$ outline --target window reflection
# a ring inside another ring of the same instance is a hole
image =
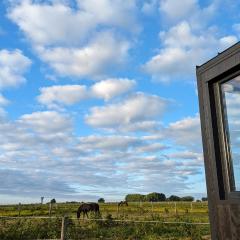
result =
[[[235,78],[222,84],[221,86],[223,98],[223,108],[226,128],[228,137],[230,152],[231,162],[233,170],[234,182],[235,188],[231,190],[240,191],[240,76]]]

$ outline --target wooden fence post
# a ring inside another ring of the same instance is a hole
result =
[[[151,200],[151,205],[152,213],[153,215],[153,202]]]
[[[62,218],[61,234],[61,240],[66,240],[66,229],[67,223],[66,225],[67,220],[65,216],[63,217]]]
[[[49,206],[49,215],[51,218],[52,208],[52,203],[50,201]]]
[[[18,216],[22,215],[21,214],[21,203],[19,201],[18,210]]]
[[[177,212],[177,204],[178,203],[174,202],[175,206],[175,215]]]

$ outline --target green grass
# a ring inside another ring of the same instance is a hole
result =
[[[175,204],[166,202],[162,203],[129,203],[129,207],[123,206],[118,209],[117,203],[105,203],[100,205],[101,218],[108,219],[105,221],[93,221],[70,219],[76,217],[76,213],[79,203],[59,203],[52,207],[52,216],[60,218],[43,219],[26,218],[31,216],[49,216],[49,206],[46,204],[29,204],[21,206],[20,217],[27,217],[23,219],[0,219],[0,239],[39,239],[60,238],[61,222],[61,217],[65,215],[69,218],[67,222],[67,234],[69,239],[108,239],[123,240],[127,239],[131,240],[174,239],[189,239],[200,240],[204,236],[209,235],[209,225],[164,224],[163,222],[208,222],[208,209],[206,203],[193,203],[191,209],[191,203],[181,202],[177,202],[177,212],[175,212]],[[11,217],[15,217],[19,216],[18,205],[8,205],[6,206],[0,206],[0,216]],[[150,221],[154,220],[159,221],[154,223],[142,222],[124,222],[124,220],[141,221]],[[95,214],[90,214],[90,218],[95,218]],[[122,220],[122,222],[117,222],[113,220]]]

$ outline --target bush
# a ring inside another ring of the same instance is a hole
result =
[[[103,198],[99,198],[98,201],[98,203],[105,203],[105,199]]]
[[[191,202],[194,201],[194,197],[190,196],[184,196],[186,197],[182,197],[181,200],[183,201],[187,201]]]

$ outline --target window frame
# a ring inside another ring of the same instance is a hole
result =
[[[209,82],[209,96],[211,104],[211,112],[213,132],[214,143],[214,147],[216,159],[217,174],[218,180],[219,192],[220,200],[233,200],[240,199],[240,191],[236,190],[234,177],[233,164],[231,158],[231,148],[229,140],[229,134],[228,130],[229,126],[227,125],[226,116],[224,110],[224,98],[223,93],[221,87],[222,84],[234,79],[235,77],[240,76],[240,70],[232,72],[232,74],[228,74],[228,76],[222,77]]]

